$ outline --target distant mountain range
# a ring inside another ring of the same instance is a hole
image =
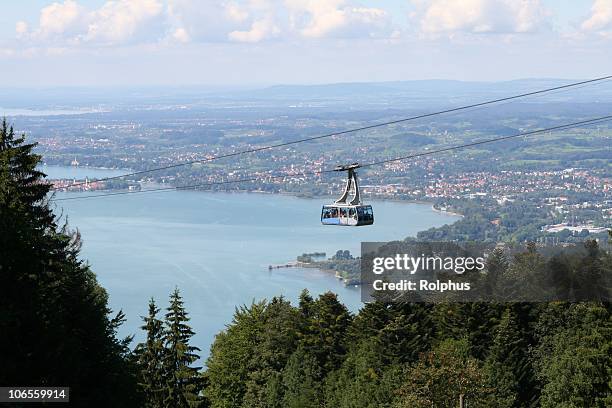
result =
[[[162,105],[191,104],[218,100],[231,101],[268,100],[278,102],[297,103],[309,101],[341,101],[374,103],[378,101],[389,103],[394,100],[406,102],[411,100],[452,101],[480,100],[508,96],[571,83],[579,81],[575,79],[547,79],[541,78],[494,82],[458,81],[454,80],[421,80],[378,82],[361,82],[303,85],[279,85],[257,88],[221,86],[216,87],[199,85],[174,87],[130,87],[4,88],[0,89],[0,107],[13,108],[43,109],[60,106],[64,108],[78,106],[111,105],[124,107],[143,104]],[[536,102],[544,101],[567,102],[612,102],[612,81],[605,81],[549,94],[530,99]]]
[[[309,85],[280,85],[244,92],[248,96],[278,98],[301,98],[316,99],[333,98],[391,96],[410,98],[447,98],[486,95],[497,96],[524,93],[542,89],[555,87],[579,81],[575,79],[522,79],[517,80],[498,82],[484,82],[445,80],[424,80],[381,82],[344,83]],[[612,101],[612,81],[604,81],[555,94],[555,100],[560,96],[565,99],[574,95],[581,99],[586,96],[590,98],[597,97],[605,97],[608,101]]]

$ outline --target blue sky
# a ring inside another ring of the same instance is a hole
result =
[[[163,85],[203,84],[210,85],[265,85],[279,83],[312,83],[425,79],[438,78],[466,80],[502,80],[531,77],[587,78],[612,73],[612,0],[228,0],[65,0],[59,1],[32,0],[5,3],[0,18],[0,63],[3,67],[0,82],[2,86]]]

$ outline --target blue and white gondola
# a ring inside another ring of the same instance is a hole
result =
[[[374,224],[374,218],[372,206],[362,204],[357,176],[355,169],[360,167],[358,163],[354,163],[349,165],[339,166],[334,171],[348,171],[348,177],[345,189],[341,197],[332,204],[322,206],[321,221],[323,225],[359,226],[370,225]],[[347,200],[352,189],[353,195],[349,202]]]

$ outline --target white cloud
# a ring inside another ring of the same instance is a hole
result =
[[[173,27],[183,28],[194,41],[232,41],[253,43],[275,38],[292,37],[320,38],[327,37],[367,37],[379,35],[386,31],[390,34],[390,18],[384,10],[376,8],[355,7],[354,2],[347,0],[251,0],[221,1],[169,0],[169,12]]]
[[[241,23],[247,20],[250,14],[243,8],[234,3],[229,3],[225,8],[225,13],[231,20],[236,22]]]
[[[612,34],[612,1],[608,0],[595,0],[592,7],[590,17],[582,23],[581,27],[583,31],[592,32],[598,32],[604,35],[608,35]]]
[[[41,9],[38,27],[32,31],[28,31],[27,25],[22,22],[17,23],[16,30],[17,37],[23,39],[28,38],[31,42],[53,44],[62,43],[73,44],[93,43],[100,44],[120,44],[136,40],[152,27],[157,31],[158,27],[153,27],[163,11],[163,5],[157,0],[109,0],[96,10],[88,10],[73,0],[67,0],[62,3],[54,3]]]
[[[461,32],[476,33],[522,33],[538,31],[545,22],[547,13],[540,0],[419,0],[413,2],[419,10],[416,14],[420,21],[421,30],[425,33],[432,34]]]
[[[61,37],[67,35],[74,35],[86,29],[87,21],[86,10],[82,7],[72,0],[67,0],[63,3],[54,3],[41,9],[38,29],[32,34],[38,38],[49,39],[55,37]]]
[[[84,37],[85,41],[90,41],[115,44],[124,42],[133,39],[153,25],[152,29],[159,29],[158,25],[159,21],[154,21],[160,16],[164,6],[156,0],[117,0],[115,1],[108,1],[99,9],[90,14],[90,22],[88,26],[86,35]]]
[[[393,31],[390,17],[384,9],[358,6],[355,0],[106,0],[100,7],[93,9],[85,7],[76,0],[65,0],[50,4],[40,10],[38,24],[31,28],[23,21],[16,22],[15,32],[23,47],[44,48],[116,46],[139,43],[157,44],[200,42],[223,42],[228,41],[254,43],[272,39],[281,39],[290,37],[319,38],[331,37],[346,38],[389,37]]]
[[[385,10],[377,8],[369,8],[352,6],[345,0],[284,0],[290,14],[290,23],[292,27],[305,37],[318,38],[329,36],[344,36],[348,37],[357,36],[375,36],[385,31],[390,31],[390,20]]]
[[[261,19],[253,22],[249,30],[245,31],[233,31],[229,33],[229,39],[239,42],[249,42],[254,43],[259,42],[265,39],[273,37],[279,34],[280,30],[271,19]]]
[[[168,0],[167,13],[167,19],[169,24],[177,30],[183,30],[191,41],[202,42],[220,42],[228,40],[228,33],[236,31],[249,31],[252,24],[251,20],[253,17],[246,6],[233,2],[218,1],[176,0]]]

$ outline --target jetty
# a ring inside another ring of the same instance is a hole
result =
[[[285,268],[300,267],[312,267],[311,263],[296,261],[292,261],[282,264],[273,264],[268,266],[269,270]]]

